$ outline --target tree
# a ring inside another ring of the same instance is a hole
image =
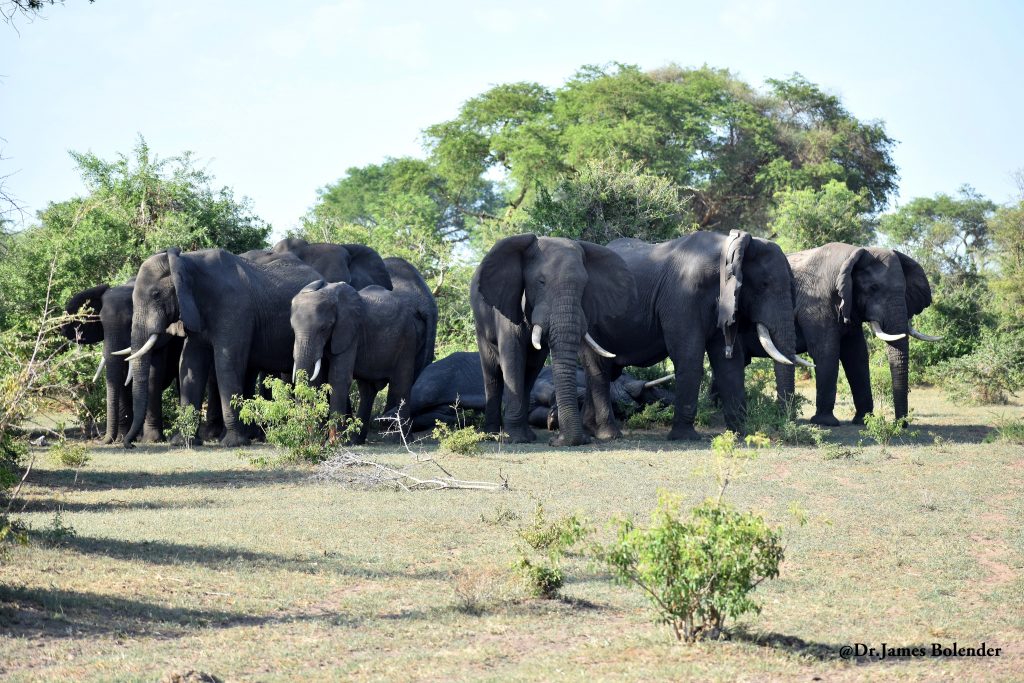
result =
[[[37,17],[45,7],[57,4],[64,4],[64,0],[2,0],[0,3],[0,15],[6,23],[13,24],[14,19],[19,16],[31,18]],[[96,0],[88,0],[91,5]]]
[[[1024,325],[1024,169],[1017,173],[1018,184],[1020,188],[1019,200],[1015,203],[1000,207],[995,212],[989,222],[990,236],[994,245],[995,261],[999,272],[990,282],[995,295],[994,302],[1004,326],[1017,327]]]
[[[775,195],[776,205],[772,212],[771,230],[784,251],[798,251],[815,247],[831,242],[842,242],[858,245],[871,243],[873,236],[873,228],[866,216],[869,206],[866,189],[856,193],[841,182],[832,179],[820,190],[816,191],[812,189],[784,190]]]

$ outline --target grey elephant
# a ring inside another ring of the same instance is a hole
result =
[[[172,324],[187,335],[178,371],[183,404],[200,405],[211,367],[215,369],[224,424],[223,446],[247,445],[250,441],[231,402],[232,396],[243,395],[246,375],[260,371],[276,375],[291,371],[294,339],[289,322],[291,300],[306,284],[321,277],[317,271],[287,253],[268,263],[255,263],[219,248],[185,253],[173,248],[150,257],[139,268],[134,289],[130,360],[132,364],[134,420],[123,444],[129,448],[141,430],[153,350],[161,335]]]
[[[859,247],[842,243],[829,244],[789,255],[796,285],[796,315],[800,337],[799,350],[808,352],[816,365],[816,410],[811,422],[832,427],[839,424],[834,414],[839,364],[844,367],[855,405],[854,424],[861,424],[865,414],[873,411],[868,352],[862,325],[867,322],[871,332],[886,342],[893,387],[894,412],[897,419],[905,417],[908,411],[908,337],[912,336],[925,341],[937,341],[942,338],[921,334],[910,325],[911,318],[925,309],[932,301],[931,289],[924,271],[914,259],[897,251],[874,247]]]
[[[106,429],[102,441],[107,444],[113,443],[128,432],[133,419],[133,410],[131,398],[129,364],[120,352],[130,344],[132,317],[132,295],[135,278],[122,285],[113,287],[103,284],[76,293],[66,302],[65,311],[74,315],[86,307],[93,312],[83,319],[72,321],[61,326],[61,333],[76,344],[89,345],[103,342],[103,355],[93,381],[105,370],[106,390]],[[168,334],[161,334],[153,347],[149,375],[149,395],[146,404],[141,440],[147,442],[163,441],[162,392],[177,379],[178,365],[182,347],[182,339]]]
[[[511,442],[532,442],[536,437],[528,423],[529,395],[534,382],[550,352],[561,426],[558,436],[551,439],[551,445],[580,445],[590,441],[584,433],[576,399],[576,366],[582,344],[598,345],[589,332],[596,325],[622,315],[636,299],[636,287],[626,264],[611,250],[589,242],[524,234],[500,239],[485,256],[472,278],[470,294],[486,395],[485,430],[494,433],[504,430]],[[600,353],[613,355],[602,347]]]
[[[291,254],[320,273],[324,280],[330,282],[346,282],[358,290],[369,285],[377,285],[391,290],[393,286],[389,272],[383,260],[378,253],[370,247],[359,244],[312,243],[301,238],[292,237],[281,240],[269,249],[253,250],[240,255],[244,258],[261,263],[268,263],[280,255]]]
[[[789,263],[778,245],[734,229],[727,235],[702,231],[654,245],[633,239],[616,239],[608,247],[624,259],[635,279],[640,296],[639,305],[610,324],[599,324],[593,335],[602,346],[617,351],[613,360],[588,352],[583,355],[588,372],[588,423],[600,438],[613,438],[621,435],[612,410],[609,385],[625,365],[649,366],[670,356],[675,368],[675,417],[668,439],[698,439],[694,426],[705,352],[715,372],[729,430],[743,431],[745,419],[744,371],[746,358],[740,337],[746,328],[755,329],[762,344],[776,362],[777,388],[782,396],[793,395],[796,338],[793,303],[793,283]]]
[[[395,295],[407,302],[415,315],[417,344],[414,380],[428,366],[434,361],[438,312],[437,303],[431,290],[418,270],[406,260],[398,257],[388,257],[383,261],[392,283]]]
[[[615,417],[620,420],[646,405],[659,402],[671,406],[674,402],[674,394],[660,386],[667,378],[650,381],[641,379],[624,372],[610,384],[610,400]],[[558,407],[555,396],[555,390],[550,366],[546,366],[538,376],[531,393],[530,424],[537,426],[543,426],[550,430],[559,429]],[[586,388],[586,376],[583,368],[578,368],[577,373],[578,398],[581,408],[584,408],[587,395]]]
[[[357,291],[346,283],[327,283],[320,278],[304,287],[292,300],[290,323],[295,335],[293,372],[304,370],[312,381],[317,381],[322,368],[326,370],[327,380],[331,387],[330,410],[336,414],[347,414],[349,389],[354,378],[358,381],[360,396],[359,415],[362,425],[354,443],[364,443],[369,429],[374,398],[383,384],[388,384],[386,411],[397,410],[403,430],[408,422],[410,395],[417,363],[417,353],[423,347],[417,332],[416,313],[408,297],[373,285]]]

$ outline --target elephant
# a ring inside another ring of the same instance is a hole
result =
[[[745,421],[744,352],[740,337],[749,330],[756,330],[760,343],[776,362],[777,390],[782,397],[793,395],[796,340],[792,273],[786,257],[776,243],[734,229],[727,235],[701,231],[654,245],[630,238],[614,240],[607,247],[626,261],[640,292],[639,305],[609,325],[602,321],[593,334],[600,345],[617,351],[614,359],[603,358],[586,349],[583,360],[588,373],[588,404],[586,415],[588,426],[600,438],[615,438],[621,434],[613,415],[608,382],[618,376],[626,365],[649,366],[670,356],[675,368],[675,418],[667,439],[700,439],[694,427],[705,352],[716,375],[728,428],[742,433]]]
[[[623,259],[607,248],[592,243],[526,233],[501,239],[492,247],[473,274],[470,295],[486,396],[485,429],[493,434],[503,430],[513,444],[531,442],[537,438],[528,423],[529,395],[534,382],[550,352],[561,426],[560,433],[549,442],[557,447],[587,444],[576,400],[576,366],[582,343],[597,345],[590,333],[591,327],[624,314],[636,299],[636,285]],[[603,347],[599,353],[611,354]]]
[[[291,254],[320,273],[322,278],[328,282],[346,282],[357,290],[370,285],[377,285],[389,290],[394,288],[388,269],[378,253],[370,247],[357,244],[310,243],[303,239],[294,237],[281,240],[270,249],[254,250],[241,254],[242,257],[259,263],[268,263],[283,254]]]
[[[283,254],[268,263],[257,263],[218,248],[183,253],[176,247],[149,257],[138,270],[134,291],[131,336],[133,382],[133,423],[123,443],[129,449],[141,429],[141,417],[145,404],[151,353],[160,336],[170,325],[187,335],[180,362],[179,379],[182,403],[199,407],[211,366],[215,369],[224,424],[223,446],[247,445],[249,440],[231,403],[233,396],[242,395],[247,374],[262,371],[272,374],[285,373],[291,369],[294,338],[289,322],[291,299],[308,283],[321,277],[318,272],[291,254]]]
[[[452,406],[457,402],[460,410],[484,411],[486,404],[479,352],[456,352],[431,364],[421,375],[413,386],[410,399],[410,412],[414,430],[432,429],[438,421],[451,425],[460,425],[465,417],[457,414]],[[672,395],[656,386],[657,381],[648,383],[624,372],[611,386],[614,408],[626,411],[657,401],[672,403]],[[530,401],[529,422],[531,426],[553,430],[558,426],[556,393],[550,366],[545,366],[538,375],[531,392]],[[577,402],[582,405],[585,394],[585,377],[579,367],[576,374]]]
[[[111,444],[128,432],[133,420],[133,409],[128,386],[130,382],[129,365],[118,351],[129,346],[133,313],[132,296],[135,282],[134,277],[123,285],[111,287],[107,284],[101,284],[74,294],[67,302],[64,310],[69,314],[77,314],[84,306],[94,312],[84,318],[61,325],[61,333],[70,340],[83,345],[103,343],[103,355],[94,382],[105,368],[106,388],[106,430],[101,442]],[[145,416],[141,440],[145,442],[163,441],[162,393],[176,378],[182,347],[182,338],[162,333],[153,347],[148,381],[149,395],[145,405]]]
[[[417,354],[425,345],[417,333],[418,323],[414,306],[408,296],[373,285],[357,290],[345,283],[326,283],[320,278],[302,289],[291,301],[291,326],[294,333],[294,372],[305,370],[311,381],[317,380],[324,360],[331,390],[330,409],[333,414],[347,414],[349,389],[354,378],[358,381],[360,394],[359,417],[362,424],[354,443],[365,443],[375,396],[384,383],[389,384],[386,411],[397,410],[400,425],[404,431],[408,422],[410,395],[418,359]]]
[[[388,257],[383,261],[393,286],[393,292],[408,302],[415,314],[416,326],[416,336],[420,343],[416,351],[414,381],[425,368],[433,362],[435,353],[436,333],[438,321],[438,308],[433,293],[418,270],[406,260],[398,257]]]
[[[906,417],[908,410],[908,335],[928,342],[942,339],[920,333],[911,326],[910,320],[932,303],[931,289],[923,268],[912,258],[898,251],[874,247],[859,247],[842,243],[831,243],[788,255],[795,279],[796,313],[799,337],[799,349],[808,351],[816,366],[816,411],[810,422],[832,427],[839,424],[834,414],[839,364],[844,367],[855,405],[854,424],[862,424],[864,415],[873,411],[868,351],[861,324],[868,323],[872,332],[886,342],[893,387],[894,412],[897,419]]]

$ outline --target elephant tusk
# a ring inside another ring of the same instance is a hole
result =
[[[779,363],[786,365],[793,365],[794,363],[777,349],[771,338],[770,333],[766,325],[757,322],[756,326],[758,339],[764,349],[772,359]]]
[[[129,364],[125,382],[124,381],[124,386],[128,386],[131,381],[133,377],[133,373],[131,364]]]
[[[92,381],[94,383],[98,380],[103,369],[106,363],[106,358],[101,356],[101,359]]]
[[[131,354],[131,348],[130,346],[126,348],[116,351],[111,352],[111,355],[118,356],[126,356]]]
[[[310,383],[315,380],[319,374],[321,367],[321,360],[319,357],[315,363],[312,375],[309,379]]]
[[[604,357],[609,358],[615,358],[616,355],[606,350],[598,344],[588,332],[585,335],[584,339],[592,348],[595,352]]]
[[[644,383],[644,388],[650,388],[672,380],[675,376],[673,372],[664,376],[654,380],[649,381]]]
[[[139,350],[126,358],[127,361],[136,360],[150,351],[156,343],[159,337],[159,335],[155,333],[150,335],[149,339],[146,342]]]
[[[878,321],[872,320],[870,324],[872,332],[879,338],[888,342],[901,340],[907,336],[906,334],[889,334],[883,331]]]
[[[942,340],[944,338],[941,336],[937,336],[927,335],[922,333],[911,327],[910,330],[910,336],[923,341],[932,342],[937,342]]]
[[[797,364],[803,367],[812,369],[816,367],[813,363],[807,361],[798,355],[795,355],[794,358]]]
[[[296,379],[297,375],[298,367],[297,363],[293,363],[293,368],[291,381],[294,386]]]
[[[534,324],[532,332],[532,339],[531,337],[532,344],[535,349],[540,350],[542,347],[541,339],[542,335],[542,327],[538,324]]]

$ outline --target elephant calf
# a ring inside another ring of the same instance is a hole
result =
[[[327,376],[331,389],[330,409],[332,413],[347,414],[349,390],[353,379],[358,380],[360,394],[359,417],[363,425],[354,443],[364,443],[368,432],[373,402],[383,384],[389,384],[386,411],[397,409],[404,430],[408,422],[410,394],[421,344],[418,336],[415,310],[407,298],[375,285],[357,291],[346,283],[326,283],[321,279],[306,285],[291,301],[291,325],[295,335],[294,352],[294,372],[305,370],[312,382],[319,377],[323,361],[327,362]]]

